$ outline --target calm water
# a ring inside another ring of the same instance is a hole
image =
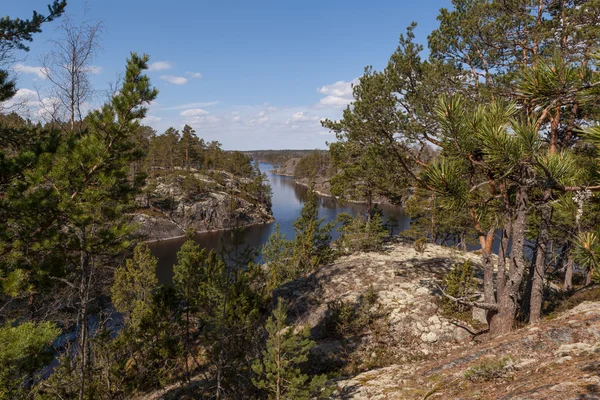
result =
[[[274,175],[269,172],[273,167],[271,164],[261,163],[260,167],[262,171],[267,173],[272,189],[273,214],[282,231],[289,240],[294,238],[293,222],[299,215],[307,196],[308,189],[300,185],[294,184],[294,178]],[[172,268],[176,261],[176,253],[184,242],[185,238],[156,242],[149,245],[152,251],[158,259],[159,263],[157,272],[158,278],[161,282],[170,282],[172,277]],[[319,216],[328,221],[336,219],[338,213],[347,212],[355,216],[358,212],[366,210],[366,206],[359,204],[341,204],[331,197],[318,196]],[[232,239],[238,242],[243,242],[250,247],[257,248],[267,242],[269,236],[275,228],[275,223],[260,225],[245,228]],[[195,239],[203,248],[220,250],[222,243],[228,244],[232,242],[231,233],[225,231],[200,233],[196,235]],[[401,208],[387,205],[381,206],[385,218],[395,215],[400,225],[396,228],[395,233],[408,228],[409,220]],[[333,234],[334,240],[337,234],[334,230]]]

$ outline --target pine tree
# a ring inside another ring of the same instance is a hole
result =
[[[41,32],[41,28],[44,23],[52,21],[62,15],[66,7],[66,0],[55,0],[52,4],[48,5],[48,15],[41,14],[34,11],[31,19],[12,19],[7,16],[0,19],[0,64],[5,65],[11,62],[12,53],[16,50],[30,51],[25,42],[31,42],[33,38],[33,34]],[[13,97],[16,92],[16,85],[14,81],[10,79],[8,71],[0,69],[0,103]]]
[[[62,227],[46,246],[61,242],[65,257],[63,264],[70,276],[76,278],[70,287],[77,288],[78,307],[79,375],[80,384],[78,398],[83,399],[90,369],[88,318],[89,308],[100,289],[95,284],[95,280],[102,271],[102,258],[121,253],[130,247],[130,238],[134,228],[130,223],[127,213],[134,207],[136,194],[142,189],[144,175],[138,175],[132,180],[129,175],[131,162],[139,159],[141,155],[136,149],[133,135],[139,127],[139,120],[145,117],[147,104],[157,96],[157,90],[151,87],[149,78],[142,74],[150,57],[132,53],[127,62],[126,74],[119,93],[113,96],[108,103],[88,116],[86,129],[80,133],[75,133],[58,148],[55,158],[46,159],[27,176],[31,187],[43,189],[51,182],[50,199],[54,202],[56,217]]]
[[[119,266],[115,272],[114,278],[114,282],[111,289],[111,300],[116,310],[125,315],[127,324],[137,326],[145,315],[148,313],[152,302],[153,293],[158,285],[158,281],[156,275],[156,271],[158,260],[153,255],[147,245],[143,244],[138,244],[134,250],[133,259],[127,259],[124,265]]]
[[[186,124],[182,131],[181,138],[179,142],[181,149],[180,153],[184,161],[184,165],[186,170],[190,170],[193,165],[197,167],[198,163],[198,144],[199,144],[197,136],[195,136],[195,130],[192,129],[192,127]]]
[[[286,326],[287,308],[283,300],[279,300],[277,307],[267,321],[265,326],[268,336],[266,347],[262,354],[262,358],[256,360],[251,367],[257,377],[252,379],[253,384],[260,389],[264,389],[268,394],[268,399],[279,400],[285,399],[294,400],[321,398],[326,398],[329,392],[326,386],[326,375],[321,375],[310,377],[301,370],[300,366],[308,360],[308,354],[315,343],[308,338],[309,332],[306,328],[295,334],[293,326]]]
[[[291,268],[292,264],[292,242],[286,240],[285,234],[281,234],[280,226],[277,222],[274,230],[269,237],[267,242],[262,248],[262,257],[263,261],[268,267],[268,278],[267,289],[270,291],[288,281],[296,278],[295,271]]]
[[[323,224],[324,218],[318,218],[318,209],[316,195],[312,186],[308,192],[307,198],[301,211],[301,214],[293,223],[296,236],[294,240],[293,253],[293,264],[296,270],[296,274],[301,274],[315,270],[319,266],[325,264],[333,260],[334,254],[330,245],[331,241],[331,236],[330,232],[336,222],[333,221],[329,223]]]
[[[53,359],[53,352],[50,346],[60,334],[60,330],[51,322],[36,323],[32,322],[26,322],[13,326],[9,324],[0,328],[0,372],[0,399],[24,399],[29,398],[28,391],[34,381],[34,374],[39,372],[40,368],[48,364]]]
[[[199,245],[191,239],[188,239],[182,246],[177,254],[178,263],[173,268],[174,273],[173,284],[183,300],[185,319],[185,336],[184,347],[186,354],[186,379],[190,379],[189,359],[191,350],[191,338],[190,338],[192,319],[199,309],[199,305],[201,301],[200,292],[202,286],[205,282],[207,265],[207,255],[205,249],[201,249]]]

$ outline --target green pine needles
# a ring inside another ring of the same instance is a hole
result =
[[[295,334],[293,327],[287,326],[286,322],[288,307],[281,299],[272,315],[268,319],[265,327],[268,334],[266,349],[262,352],[262,357],[253,363],[252,369],[258,377],[251,381],[258,388],[268,393],[268,399],[278,400],[282,399],[297,400],[320,398],[325,398],[330,392],[326,384],[326,375],[320,375],[312,377],[302,372],[301,365],[307,361],[310,350],[315,346],[315,342],[308,338],[309,334],[307,327]]]

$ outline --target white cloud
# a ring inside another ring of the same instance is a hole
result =
[[[60,100],[57,98],[50,97],[46,98],[43,98],[39,104],[39,108],[36,113],[37,117],[47,120],[51,120],[53,115],[58,112],[60,105]]]
[[[319,101],[319,105],[325,107],[342,108],[349,104],[353,100],[351,99],[345,98],[331,95],[324,98]]]
[[[11,100],[37,100],[38,96],[36,91],[25,88],[20,88],[16,93]]]
[[[159,61],[149,64],[148,69],[148,71],[162,71],[167,70],[172,68],[172,66],[169,62],[165,61]]]
[[[232,116],[232,121],[235,122],[239,122],[241,118],[240,116],[234,116],[233,118]]]
[[[349,82],[343,81],[338,81],[332,84],[323,86],[317,89],[318,92],[326,96],[320,100],[318,104],[320,107],[339,108],[343,108],[353,101],[353,90],[352,85],[359,83],[357,78]]]
[[[248,122],[251,124],[263,124],[269,121],[269,117],[265,116],[259,116],[259,118],[252,119]]]
[[[142,121],[144,122],[142,123],[153,123],[158,122],[162,120],[162,118],[155,116],[151,115],[147,115]]]
[[[174,106],[166,107],[161,108],[161,110],[173,110],[188,109],[193,108],[206,107],[216,105],[221,103],[218,101],[211,101],[209,102],[200,102],[188,103]]]
[[[95,75],[100,74],[103,70],[103,68],[99,66],[91,66],[87,68],[87,72],[88,72]]]
[[[159,77],[162,79],[170,83],[178,85],[182,85],[186,83],[187,83],[188,80],[184,77],[169,75],[164,75]]]
[[[43,67],[34,66],[30,66],[19,63],[15,64],[12,68],[15,72],[29,74],[35,74],[38,78],[42,79],[46,79],[46,75],[44,71],[45,71]]]
[[[286,123],[288,124],[293,123],[311,121],[318,121],[323,118],[320,118],[316,116],[312,116],[305,112],[301,111],[295,113],[288,119]]]
[[[317,89],[319,93],[327,95],[331,95],[339,97],[352,97],[352,85],[358,83],[358,79],[355,79],[349,82],[343,81],[338,81],[332,84],[323,86]]]
[[[208,114],[208,112],[202,109],[198,108],[194,109],[189,109],[185,110],[180,113],[181,116],[190,117],[194,117]]]
[[[194,78],[201,78],[202,76],[202,74],[198,72],[193,72],[187,71],[186,74],[191,77]]]

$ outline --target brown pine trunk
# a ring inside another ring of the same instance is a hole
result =
[[[588,268],[586,272],[586,282],[585,284],[586,286],[591,285],[592,281],[593,268]]]
[[[574,261],[573,257],[570,253],[568,259],[566,266],[564,282],[563,286],[566,291],[571,290],[573,287],[572,281],[573,275],[573,271]]]
[[[81,362],[79,370],[79,400],[83,400],[85,396],[85,385],[87,376],[88,350],[87,352],[88,342],[88,328],[87,324],[89,292],[89,255],[86,251],[81,251],[80,259],[81,277],[79,290],[80,306],[78,321],[79,325],[79,354]],[[80,236],[81,243],[85,242],[85,233],[82,232]]]
[[[514,323],[518,302],[518,296],[525,269],[525,264],[523,258],[524,251],[528,201],[528,187],[524,185],[518,188],[516,198],[515,213],[515,217],[512,223],[512,236],[513,240],[510,258],[510,265],[508,271],[508,278],[505,284],[504,290],[498,293],[498,302],[499,309],[497,314],[490,325],[490,333],[493,335],[503,334],[511,331],[514,327]]]
[[[532,275],[531,293],[530,302],[530,323],[537,323],[541,318],[542,309],[545,271],[549,236],[548,232],[552,217],[552,208],[548,202],[551,197],[551,188],[544,193],[544,203],[541,213],[541,219],[538,236],[535,262]]]

